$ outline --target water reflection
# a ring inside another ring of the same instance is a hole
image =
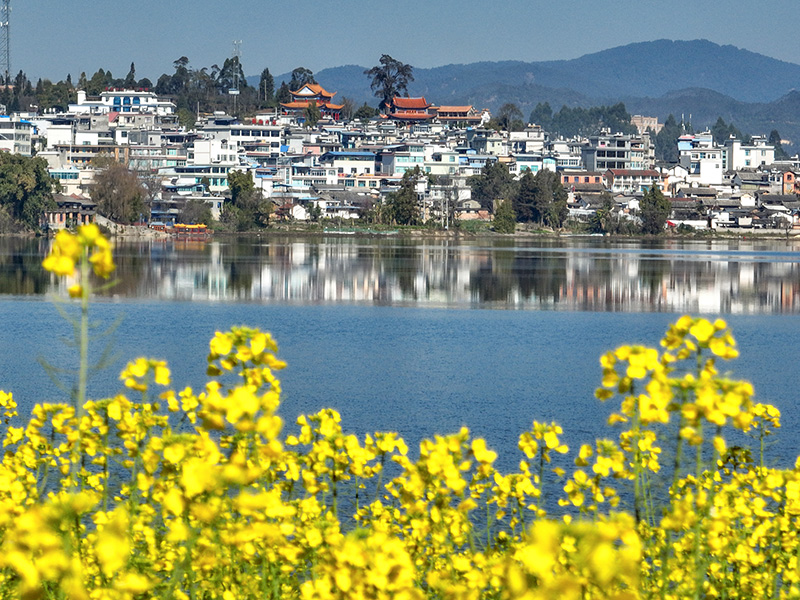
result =
[[[591,311],[651,311],[723,313],[800,313],[800,268],[796,262],[800,245],[790,240],[610,240],[602,238],[573,238],[516,240],[365,238],[350,236],[301,237],[297,236],[267,236],[255,238],[217,238],[206,242],[165,240],[120,243],[116,251],[119,283],[107,294],[121,297],[213,301],[243,301],[293,303],[328,303],[534,309],[573,309]],[[64,284],[41,270],[40,262],[46,251],[47,240],[2,238],[0,244],[0,293],[23,295],[65,290]]]

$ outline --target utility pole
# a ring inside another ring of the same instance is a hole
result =
[[[233,87],[228,91],[229,95],[233,95],[233,115],[235,118],[237,110],[236,107],[237,101],[237,97],[239,94],[239,80],[240,58],[240,49],[242,41],[240,40],[234,40],[233,43],[234,48],[233,57],[234,74],[233,83]]]
[[[11,11],[10,0],[0,0],[0,67],[4,76],[4,83],[9,85],[10,81],[11,66],[10,53],[10,13]]]

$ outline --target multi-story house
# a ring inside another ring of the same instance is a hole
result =
[[[729,171],[737,171],[741,169],[752,169],[759,168],[766,165],[770,165],[774,162],[775,154],[774,146],[768,144],[767,139],[763,136],[754,136],[749,144],[745,145],[739,139],[731,138],[725,141],[725,150],[723,154],[724,170]]]
[[[471,126],[481,125],[484,121],[489,119],[488,111],[479,112],[472,105],[458,106],[444,106],[432,107],[436,112],[436,117],[438,121],[445,124],[458,127]]]
[[[379,164],[381,173],[391,175],[401,175],[407,171],[418,167],[423,171],[425,164],[425,155],[423,143],[410,142],[391,146],[385,148],[377,154],[375,162]]]
[[[0,151],[4,151],[25,156],[32,156],[32,137],[34,129],[32,123],[26,119],[4,115],[0,117]]]
[[[173,102],[159,99],[157,95],[153,92],[143,90],[121,89],[111,89],[101,93],[98,98],[89,99],[85,91],[77,90],[77,103],[69,105],[68,113],[77,114],[107,114],[112,112],[131,113],[151,113],[163,116],[174,114],[176,107]]]
[[[335,174],[342,176],[346,175],[365,174],[367,175],[376,173],[376,154],[372,152],[360,151],[335,151],[324,153],[318,160],[319,165],[324,168],[332,168]]]
[[[527,126],[523,131],[514,132],[510,132],[508,141],[509,151],[513,154],[530,154],[541,153],[544,151],[547,140],[547,135],[539,125]]]
[[[663,190],[665,187],[665,178],[658,171],[650,169],[646,170],[614,169],[608,169],[604,174],[606,186],[612,193],[636,194],[640,194],[645,192],[654,185],[658,185]]]
[[[679,137],[678,142],[679,162],[687,171],[687,183],[702,186],[708,186],[723,185],[723,150],[715,145],[710,130],[699,134],[686,134]]]
[[[508,156],[510,151],[508,138],[499,132],[492,130],[480,128],[467,130],[466,141],[469,148],[480,154],[490,154],[496,156]]]
[[[654,161],[654,150],[648,135],[636,136],[605,133],[589,137],[587,145],[582,148],[581,155],[584,168],[593,171],[605,171],[609,169],[640,170],[652,168]]]

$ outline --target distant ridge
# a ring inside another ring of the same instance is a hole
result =
[[[410,95],[423,96],[435,104],[470,104],[495,110],[505,102],[517,103],[526,117],[538,102],[549,102],[554,111],[563,106],[586,106],[624,102],[629,111],[665,118],[669,114],[691,113],[693,121],[700,127],[712,124],[719,115],[744,131],[766,134],[773,128],[795,143],[800,143],[800,115],[797,111],[800,97],[794,90],[800,89],[800,66],[729,45],[719,45],[707,40],[677,41],[662,39],[625,45],[568,60],[531,62],[518,61],[480,62],[414,70],[415,81],[408,86]],[[366,102],[376,106],[363,66],[349,65],[319,70],[314,76],[329,90],[338,92],[337,101],[346,96],[359,104]],[[291,78],[289,73],[275,76],[276,87]],[[258,77],[248,79],[257,86]]]

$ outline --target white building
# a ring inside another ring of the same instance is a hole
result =
[[[715,146],[711,132],[707,131],[696,135],[688,134],[680,136],[678,140],[679,162],[687,171],[686,177],[687,183],[703,186],[714,186],[721,185],[723,181],[723,149]]]
[[[83,114],[87,113],[96,114],[106,114],[111,112],[130,113],[151,113],[163,116],[174,114],[176,107],[173,102],[160,100],[154,92],[140,90],[122,89],[111,89],[101,93],[99,98],[89,99],[85,91],[77,90],[77,103],[69,105],[68,113]]]
[[[351,175],[374,174],[376,169],[376,156],[373,152],[357,151],[334,151],[324,153],[319,159],[319,166],[324,169],[334,169],[335,173],[342,176]]]
[[[751,169],[758,168],[764,165],[771,165],[774,161],[774,157],[775,151],[774,146],[768,145],[765,137],[761,136],[754,136],[749,145],[744,145],[740,140],[733,138],[725,141],[725,151],[723,156],[724,162],[724,169],[728,171],[736,171],[742,169]]]
[[[22,155],[27,156],[32,156],[32,145],[31,141],[33,130],[33,126],[31,122],[27,120],[3,115],[0,118],[0,150]]]

